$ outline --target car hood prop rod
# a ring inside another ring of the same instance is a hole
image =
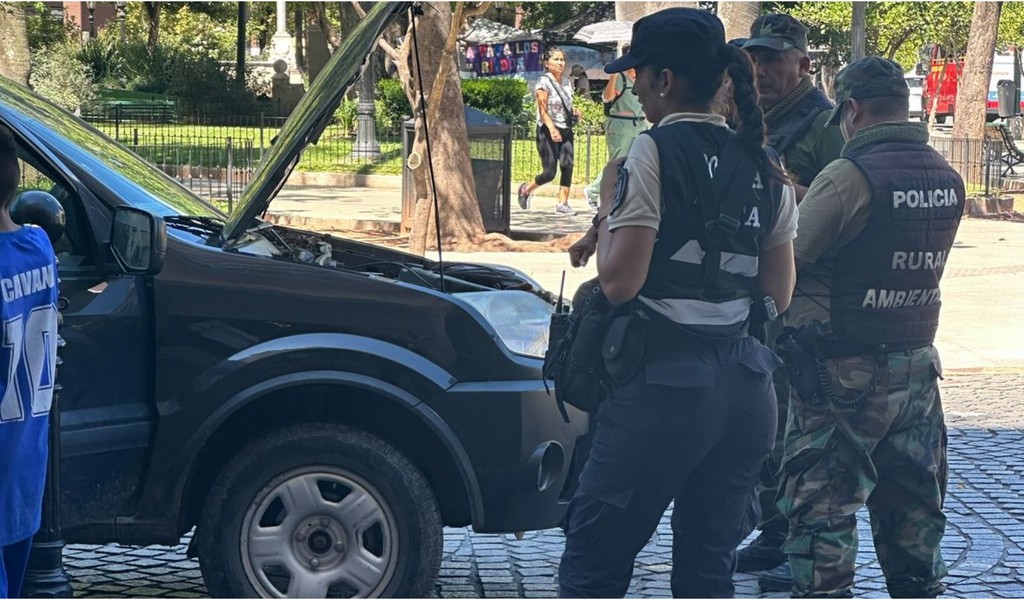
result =
[[[416,17],[423,14],[423,9],[420,3],[415,3],[410,8],[410,18],[419,92],[418,108],[422,116],[427,166],[429,175],[437,241],[438,267],[440,286],[440,292],[445,293],[444,265],[442,251],[442,244],[441,223],[438,198],[432,156],[427,115],[427,99],[425,95],[422,72],[416,28]]]

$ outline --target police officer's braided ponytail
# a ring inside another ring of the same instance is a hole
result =
[[[737,130],[740,142],[766,167],[768,172],[784,180],[786,179],[784,172],[773,161],[768,160],[764,149],[765,137],[765,128],[763,111],[757,102],[757,94],[754,84],[754,76],[751,60],[745,51],[733,45],[720,46],[719,54],[726,66],[726,70],[732,82],[734,100],[738,125]]]

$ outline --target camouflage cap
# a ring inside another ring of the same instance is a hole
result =
[[[796,48],[805,53],[807,49],[807,38],[808,28],[798,20],[787,14],[767,14],[757,18],[751,26],[749,40],[745,43],[744,48],[759,47],[765,47],[779,51]]]
[[[894,61],[872,55],[859,60],[843,68],[837,75],[834,82],[835,104],[829,119],[830,126],[838,124],[842,106],[851,98],[859,100],[877,97],[897,97],[908,98],[910,92],[901,66]]]

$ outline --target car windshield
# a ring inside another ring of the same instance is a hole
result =
[[[121,198],[135,206],[159,216],[187,215],[224,218],[224,214],[198,197],[143,159],[93,127],[43,98],[5,78],[0,77],[0,101],[17,113],[33,132],[84,173],[96,177]]]

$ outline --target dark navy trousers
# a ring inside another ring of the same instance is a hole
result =
[[[628,589],[636,556],[649,541],[670,502],[674,500],[672,593],[674,597],[732,597],[736,547],[753,530],[758,512],[751,491],[774,440],[777,410],[770,374],[782,363],[772,352],[750,337],[701,347],[667,352],[647,352],[649,357],[631,380],[613,385],[613,393],[600,409],[593,447],[566,515],[566,545],[559,569],[559,596],[564,597],[623,597]]]

